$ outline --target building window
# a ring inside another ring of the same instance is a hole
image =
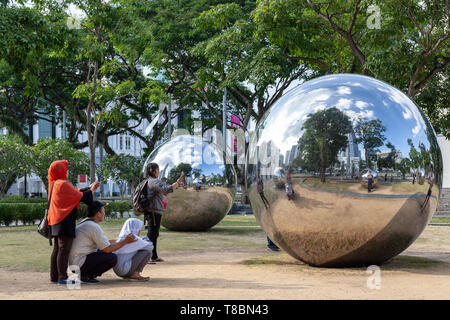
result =
[[[121,136],[119,136],[119,150],[122,150],[123,148],[123,137]]]
[[[131,137],[127,136],[126,139],[126,149],[129,150],[131,149]]]

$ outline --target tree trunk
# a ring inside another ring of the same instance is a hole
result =
[[[323,183],[325,183],[326,179],[325,178],[325,172],[326,168],[322,165],[320,169],[320,181]]]
[[[366,165],[366,169],[369,169],[370,167],[369,153],[367,148],[365,149]]]
[[[98,65],[96,61],[94,64],[94,69],[92,77],[93,88],[90,97],[88,106],[86,111],[87,113],[87,124],[86,124],[88,135],[88,142],[90,153],[90,182],[92,183],[96,181],[95,172],[96,167],[95,166],[95,150],[97,142],[98,126],[96,112],[94,103],[95,93],[97,88]],[[94,132],[92,132],[91,121],[91,117],[93,113],[95,122],[94,127]]]
[[[120,186],[120,196],[121,200],[124,200],[124,188],[126,191],[126,187],[123,187],[127,185],[125,183],[121,183]]]
[[[130,190],[131,194],[130,201],[131,205],[133,205],[133,198],[136,188],[136,183],[135,181],[131,181],[130,183],[129,181],[130,186]]]

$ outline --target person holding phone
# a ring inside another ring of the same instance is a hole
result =
[[[184,174],[182,173],[176,182],[171,185],[169,185],[158,179],[160,172],[158,163],[149,163],[146,168],[146,178],[148,179],[147,188],[147,197],[149,201],[149,205],[144,214],[145,218],[148,222],[148,232],[147,236],[153,244],[153,249],[150,263],[160,262],[165,261],[159,257],[157,253],[157,239],[159,236],[160,225],[164,208],[163,196],[174,191],[179,185],[182,182]]]
[[[91,184],[89,188],[81,189],[77,189],[68,181],[69,173],[69,164],[67,160],[60,160],[52,163],[49,168],[48,173],[48,178],[49,184],[48,189],[49,201],[48,222],[54,242],[53,251],[51,255],[50,270],[50,282],[62,285],[66,284],[68,278],[67,271],[69,255],[75,235],[75,229],[78,210],[80,206],[80,201],[90,205],[93,200],[93,195],[100,185],[98,181]]]

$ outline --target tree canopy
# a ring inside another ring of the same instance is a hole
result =
[[[307,119],[302,126],[302,130],[305,130],[298,142],[299,153],[298,157],[302,168],[309,170],[319,169],[321,182],[325,182],[325,169],[337,162],[337,157],[339,152],[347,147],[348,141],[347,134],[351,133],[352,127],[350,118],[336,107],[332,107],[324,110],[320,110],[312,114],[309,114]]]

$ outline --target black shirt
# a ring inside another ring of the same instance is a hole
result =
[[[75,238],[75,231],[77,215],[78,210],[76,204],[73,209],[62,221],[55,225],[51,226],[51,232],[53,237],[62,236],[68,237]],[[79,190],[83,192],[83,196],[80,201],[88,205],[92,204],[93,198],[93,194],[89,188]]]

